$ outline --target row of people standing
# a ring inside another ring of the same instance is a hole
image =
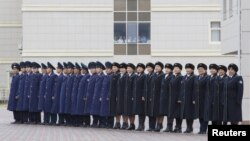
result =
[[[182,133],[182,120],[185,119],[187,126],[185,133],[189,133],[193,132],[193,121],[198,118],[200,122],[200,134],[206,133],[208,122],[212,120],[212,124],[238,124],[242,119],[241,104],[243,93],[243,78],[237,74],[238,68],[236,64],[231,64],[227,67],[222,65],[210,64],[209,69],[211,75],[207,75],[207,65],[201,63],[197,65],[198,75],[194,75],[195,66],[190,63],[185,65],[186,75],[181,75],[182,65],[178,63],[172,64],[167,63],[165,66],[160,62],[143,64],[138,62],[137,66],[131,63],[115,63],[106,62],[104,66],[100,61],[88,63],[88,67],[83,64],[74,63],[58,63],[56,70],[57,74],[52,71],[55,69],[50,63],[40,65],[35,62],[28,62],[14,63],[12,67],[14,75],[12,79],[8,109],[14,113],[15,123],[41,123],[41,112],[44,112],[43,124],[62,125],[87,126],[109,128],[135,130],[135,116],[138,115],[138,126],[136,130],[141,131],[145,130],[145,119],[147,115],[149,119],[149,127],[148,131],[160,131],[163,127],[163,120],[165,115],[167,118],[167,128],[163,131]],[[90,116],[94,119],[91,125],[91,123]],[[38,71],[41,66],[42,74]],[[172,126],[175,119],[175,127]],[[144,73],[146,68],[148,74]],[[165,67],[165,73],[162,71]],[[106,74],[103,73],[106,69]]]

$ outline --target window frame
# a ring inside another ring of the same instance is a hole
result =
[[[221,39],[222,41],[221,36],[221,22],[222,24],[221,20],[210,20],[209,23],[209,29],[208,27],[209,31],[209,38],[208,36],[209,40],[209,44],[220,45],[221,43]],[[213,30],[218,31],[220,31],[220,41],[212,41],[212,32]],[[220,27],[218,28],[212,28],[211,26],[213,22],[219,22],[220,23]]]

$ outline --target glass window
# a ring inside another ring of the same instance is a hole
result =
[[[114,0],[114,11],[126,11],[126,0]]]
[[[127,15],[128,21],[137,21],[137,12],[128,12]]]
[[[114,47],[114,54],[117,55],[126,55],[126,44],[115,44]]]
[[[139,23],[139,43],[150,43],[150,23]]]
[[[128,44],[127,49],[127,54],[130,55],[137,55],[137,44]]]
[[[139,21],[150,21],[151,18],[149,17],[151,16],[150,13],[151,12],[139,12]]]
[[[126,21],[126,12],[115,12],[114,15],[114,21]]]
[[[114,42],[115,44],[119,44],[126,43],[126,24],[124,23],[115,23],[114,26]]]
[[[211,29],[211,42],[220,42],[221,40],[221,28],[220,30],[221,25],[220,22],[211,22],[211,27],[210,25]]]
[[[127,5],[127,11],[137,11],[137,0],[127,0]],[[126,1],[126,0],[123,0],[125,1]]]
[[[139,49],[138,47],[139,53],[138,51],[139,55],[150,55],[151,50],[150,45],[151,44],[139,44]]]
[[[127,42],[130,43],[137,43],[137,23],[128,23],[127,26]]]
[[[152,0],[139,0],[139,10],[137,11],[150,11],[151,7],[150,3],[152,3],[150,1]]]

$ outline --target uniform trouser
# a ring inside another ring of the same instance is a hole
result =
[[[149,129],[153,129],[151,130],[155,129],[156,123],[156,118],[155,117],[149,116]]]
[[[65,114],[66,124],[68,125],[72,125],[72,116],[69,114]]]
[[[29,112],[27,111],[22,111],[21,114],[21,122],[26,123],[29,121]]]
[[[114,117],[112,116],[108,116],[107,119],[107,125],[109,128],[113,128],[114,124]]]
[[[139,128],[141,126],[142,128],[146,127],[144,126],[145,120],[145,115],[138,115],[139,117]]]
[[[41,119],[40,112],[30,112],[29,115],[29,120],[30,122],[39,123],[41,122]]]
[[[193,119],[186,119],[187,130],[193,131]]]
[[[13,111],[13,116],[15,121],[17,122],[21,122],[20,112],[18,111]]]
[[[54,114],[46,112],[44,114],[44,123],[47,124],[56,124],[57,120],[57,114]]]
[[[170,117],[167,117],[167,127],[168,129],[172,129],[173,127],[173,121],[174,119]]]
[[[177,129],[181,130],[182,128],[182,119],[180,118],[175,118],[176,122],[175,130],[176,129]]]
[[[100,116],[96,115],[93,115],[93,124],[91,125],[98,125],[98,124],[100,121]]]
[[[85,125],[86,126],[90,126],[90,116],[88,115],[84,115],[83,117],[83,121]]]
[[[204,119],[200,118],[199,117],[200,127],[200,132],[205,132],[206,134],[207,131],[208,121],[204,121]]]
[[[100,116],[100,125],[104,126],[108,126],[107,125],[108,118],[104,116]]]
[[[65,115],[63,114],[59,114],[59,124],[61,125],[65,123]]]

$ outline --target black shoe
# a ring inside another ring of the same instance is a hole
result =
[[[126,129],[128,128],[128,123],[124,122],[123,123],[121,129],[125,130]]]
[[[145,131],[147,131],[151,132],[155,130],[151,128],[150,128]]]
[[[114,127],[114,129],[120,129],[121,127],[120,123],[117,122]]]
[[[136,130],[137,131],[144,131],[144,126],[140,125],[139,126]]]
[[[161,132],[159,131],[163,128],[162,124],[157,124],[157,126],[155,130],[153,131],[157,132]]]
[[[126,129],[129,130],[135,130],[135,126],[136,125],[132,124]]]
[[[176,128],[176,130],[175,128],[173,132],[176,133],[182,133],[181,129]]]
[[[163,132],[173,132],[173,129],[171,127],[167,127],[164,131],[163,129]]]

